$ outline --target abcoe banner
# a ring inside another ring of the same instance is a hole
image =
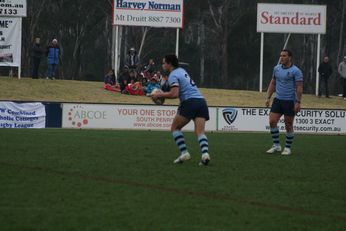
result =
[[[293,33],[316,34],[326,34],[326,25],[327,13],[325,5],[315,5],[293,4],[275,4],[259,3],[257,6],[257,32],[280,33]]]
[[[21,60],[21,32],[22,18],[12,18],[0,17],[0,66],[11,66],[15,67],[20,66]]]
[[[138,26],[158,27],[171,28],[183,28],[183,14],[184,10],[183,0],[169,0],[171,1],[163,0],[114,0],[113,4],[113,25]]]
[[[294,127],[295,132],[299,133],[346,134],[346,110],[330,110],[308,109],[304,109],[295,116]],[[240,131],[263,132],[270,130],[269,123],[269,116],[270,108],[236,108],[230,107],[228,108],[219,108],[218,116],[219,120],[218,127],[218,131]],[[278,125],[280,131],[285,131],[283,116]]]
[[[41,103],[24,103],[4,102],[0,102],[0,128],[45,128],[46,120],[46,115],[45,106]]]
[[[176,114],[177,108],[176,106],[152,106],[130,105],[111,105],[89,104],[63,104],[63,109],[62,128],[90,128],[113,129],[126,129],[149,130],[170,130],[172,122]],[[211,131],[216,131],[216,120],[217,112],[216,108],[209,108],[210,120],[206,124],[206,130]],[[194,130],[193,122],[191,122],[186,126],[185,130]]]

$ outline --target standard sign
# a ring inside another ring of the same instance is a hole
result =
[[[25,0],[0,0],[0,16],[19,17],[26,17],[27,15],[27,1]]]
[[[113,13],[113,25],[139,26],[160,27],[179,28],[183,28],[183,0],[169,0],[171,1],[163,0],[114,0]]]
[[[326,6],[324,5],[282,4],[271,4],[259,3],[257,6],[257,32],[276,33],[293,33],[316,34],[326,34]]]

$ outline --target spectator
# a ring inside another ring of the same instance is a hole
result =
[[[119,87],[120,85],[121,92],[123,92],[130,81],[129,71],[127,67],[124,67],[124,68],[118,79]]]
[[[147,96],[150,96],[153,90],[156,89],[160,89],[160,86],[157,76],[153,76],[155,77],[152,77],[150,81],[147,85],[147,86],[143,88],[144,92]]]
[[[149,61],[147,65],[146,65],[144,70],[143,73],[146,79],[149,80],[152,78],[155,71],[155,63],[153,59],[151,59],[153,58],[149,59]]]
[[[132,83],[128,84],[123,92],[125,94],[135,95],[142,96],[146,94],[144,93],[142,84],[139,82],[134,82],[136,83]]]
[[[170,90],[170,86],[168,80],[168,75],[164,74],[163,73],[162,78],[160,82],[160,86],[161,90],[165,92],[169,92]]]
[[[342,78],[343,82],[343,97],[345,101],[346,99],[346,56],[344,56],[343,60],[344,61],[340,63],[338,67],[338,71]]]
[[[110,70],[104,78],[104,89],[110,91],[116,92],[120,92],[121,90],[120,91],[120,87],[117,83],[116,85],[114,70]]]
[[[47,79],[55,80],[55,74],[58,63],[59,65],[60,53],[60,47],[59,47],[57,39],[53,39],[51,44],[49,45],[47,49],[48,65],[48,74]]]
[[[39,68],[42,56],[43,56],[44,52],[40,45],[40,38],[36,37],[38,38],[35,38],[33,46],[31,50],[32,66],[32,78],[34,79],[38,79]]]
[[[131,48],[126,57],[125,62],[125,66],[129,68],[131,70],[135,70],[137,71],[140,65],[140,60],[138,55],[135,49],[133,48]]]
[[[318,71],[320,75],[319,95],[320,98],[322,95],[322,85],[324,85],[325,90],[325,94],[327,98],[329,98],[329,94],[328,81],[333,71],[331,66],[329,63],[329,57],[325,56],[327,57],[324,57],[323,62],[319,65],[318,70]]]
[[[162,75],[160,71],[157,71],[154,76],[156,76],[159,82],[161,82],[162,78]]]
[[[137,72],[136,71],[132,69],[132,70],[129,71],[129,75],[130,83],[132,84],[136,82],[138,82],[137,76]]]

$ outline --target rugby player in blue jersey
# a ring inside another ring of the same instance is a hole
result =
[[[273,146],[266,152],[269,153],[281,152],[281,148],[279,140],[279,129],[277,125],[282,115],[284,115],[284,119],[286,131],[286,141],[284,151],[280,154],[285,155],[291,155],[291,147],[293,142],[294,134],[293,126],[295,114],[301,110],[301,101],[303,90],[303,76],[301,70],[292,63],[292,52],[286,49],[281,51],[280,56],[280,64],[274,67],[272,79],[267,90],[267,98],[265,103],[268,108],[270,105],[270,99],[275,90],[276,91],[276,95],[273,101],[270,112],[269,117],[270,128],[273,142]]]
[[[191,156],[188,151],[182,131],[183,127],[193,120],[195,125],[195,130],[201,150],[201,165],[208,165],[210,158],[208,151],[208,140],[205,134],[205,124],[209,119],[209,113],[207,103],[194,82],[183,68],[179,67],[179,62],[176,55],[166,55],[163,61],[162,66],[163,70],[169,73],[168,82],[170,86],[170,92],[161,92],[157,93],[152,96],[154,99],[162,97],[170,99],[179,98],[180,100],[180,104],[176,115],[171,126],[173,137],[180,151],[180,156],[173,163],[182,163],[191,159]]]

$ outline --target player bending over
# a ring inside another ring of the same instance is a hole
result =
[[[169,73],[168,82],[170,86],[170,92],[159,92],[153,95],[153,100],[161,97],[170,99],[179,98],[180,100],[180,104],[176,115],[171,126],[173,137],[181,153],[179,157],[173,163],[182,163],[191,159],[191,157],[188,151],[182,131],[180,130],[192,120],[193,120],[195,125],[195,130],[201,150],[202,155],[200,165],[208,165],[210,158],[208,151],[208,140],[205,134],[205,124],[209,119],[209,113],[207,104],[194,82],[183,68],[179,67],[179,62],[176,55],[166,55],[163,61],[162,66],[163,70]]]
[[[280,64],[274,67],[273,76],[268,88],[267,95],[266,106],[269,107],[270,103],[270,99],[275,89],[276,91],[276,97],[274,98],[269,116],[269,121],[273,143],[273,147],[266,151],[269,153],[281,152],[281,148],[279,140],[279,130],[277,125],[282,115],[284,115],[284,119],[286,131],[286,143],[282,155],[291,155],[291,146],[293,142],[294,135],[293,126],[295,114],[300,111],[301,107],[300,106],[303,89],[303,76],[300,69],[292,63],[292,52],[288,50],[282,50],[280,54]]]

